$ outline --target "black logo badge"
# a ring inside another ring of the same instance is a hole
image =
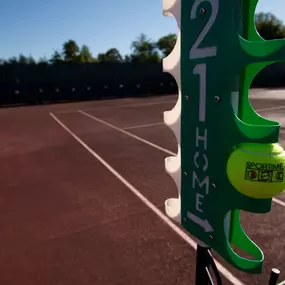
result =
[[[284,178],[284,168],[282,163],[278,164],[262,163],[251,162],[247,162],[246,164],[245,173],[245,179],[248,180],[258,182],[282,182]]]

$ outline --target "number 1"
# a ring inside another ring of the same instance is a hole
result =
[[[203,64],[199,64],[195,66],[193,70],[193,74],[198,75],[200,76],[199,89],[199,121],[201,122],[205,122],[206,110],[206,65],[204,62]]]

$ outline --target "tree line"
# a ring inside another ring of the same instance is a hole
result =
[[[131,53],[124,56],[115,48],[111,48],[104,53],[100,53],[96,56],[93,56],[88,46],[84,44],[80,48],[75,40],[69,39],[63,45],[61,51],[56,50],[49,59],[45,58],[41,58],[37,61],[31,56],[26,56],[21,54],[17,57],[15,56],[6,60],[0,60],[0,64],[39,64],[43,63],[48,64],[66,63],[70,62],[79,63],[106,62],[128,63],[151,62],[159,62],[171,52],[176,42],[177,36],[176,34],[169,34],[160,38],[155,42],[144,34],[140,34],[138,38],[131,43]],[[262,37],[266,40],[285,38],[285,27],[281,20],[280,20],[271,13],[264,13],[263,12],[256,14],[255,19],[256,28],[261,37]]]

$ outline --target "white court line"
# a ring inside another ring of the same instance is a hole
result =
[[[160,122],[158,123],[145,124],[141,125],[136,125],[128,127],[121,128],[124,130],[127,130],[141,128],[151,127],[155,126],[164,125],[164,123]]]
[[[110,106],[95,107],[93,108],[81,109],[84,111],[88,111],[97,110],[113,108],[125,108],[140,107],[156,105],[163,104],[172,104],[176,102],[173,100],[171,101],[157,101],[145,103],[134,104],[130,104]]]
[[[107,109],[114,109],[125,108],[140,107],[156,105],[162,104],[173,104],[176,102],[174,101],[155,101],[153,102],[144,103],[134,104],[117,105],[107,106],[100,106],[91,108],[81,109],[84,111],[89,111]],[[53,113],[55,114],[66,114],[71,113],[78,112],[78,109],[73,109],[75,110],[67,110],[57,111]]]
[[[283,201],[276,198],[271,199],[277,204],[278,204],[283,207],[285,207],[285,202],[283,202]]]
[[[102,124],[107,125],[107,126],[116,130],[129,136],[134,138],[138,140],[155,148],[172,155],[175,154],[170,151],[153,143],[133,134],[130,133],[126,131],[121,128],[117,127],[102,120],[92,115],[81,110],[78,110],[78,112]]]
[[[84,148],[94,157],[101,163],[116,177],[136,196],[150,209],[177,234],[193,248],[196,250],[196,246],[197,246],[196,242],[192,239],[176,225],[162,212],[143,195],[130,183],[122,176],[110,165],[100,156],[85,143],[74,133],[63,123],[52,113],[50,113],[50,116],[64,129]],[[217,267],[221,274],[226,278],[233,284],[238,285],[246,285],[238,279],[228,270],[221,264],[216,260],[215,260]]]
[[[150,142],[150,141],[144,139],[129,132],[104,121],[94,116],[83,111],[78,110],[78,112],[94,120],[107,126],[125,134],[138,140],[151,146],[164,152],[175,156],[177,154],[155,144]],[[276,198],[272,198],[273,201],[281,206],[285,207],[285,202]]]

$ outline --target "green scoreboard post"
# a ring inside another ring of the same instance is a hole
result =
[[[272,197],[260,199],[246,195],[237,190],[230,181],[226,171],[230,155],[237,146],[244,143],[267,144],[277,144],[279,139],[280,124],[262,117],[254,111],[249,101],[249,89],[254,76],[262,69],[272,63],[285,60],[285,40],[275,40],[265,41],[255,29],[254,21],[255,9],[259,0],[163,0],[163,11],[165,16],[174,16],[178,25],[177,42],[171,54],[163,60],[163,69],[175,78],[179,91],[177,103],[172,110],[164,112],[164,122],[174,132],[178,145],[177,155],[165,158],[165,170],[175,181],[178,191],[178,197],[165,200],[165,209],[167,216],[179,223],[192,235],[197,238],[199,247],[212,249],[235,268],[249,273],[258,274],[262,272],[264,259],[263,251],[249,238],[240,225],[239,212],[241,210],[253,213],[268,213],[271,209]],[[254,258],[250,259],[241,256],[233,250],[233,245],[241,249]]]

